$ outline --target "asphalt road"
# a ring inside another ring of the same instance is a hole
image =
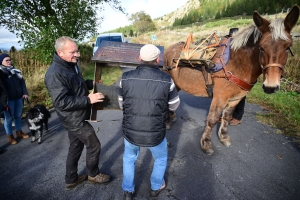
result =
[[[205,126],[205,122],[211,99],[192,96],[180,91],[181,104],[176,112],[178,119],[173,125],[172,130],[167,130],[167,139],[169,143],[169,149],[168,165],[165,178],[168,187],[155,199],[186,200],[224,200],[247,199],[252,200],[262,199],[275,200],[280,199],[289,200],[300,199],[300,155],[299,148],[288,138],[278,133],[278,130],[258,122],[255,118],[255,113],[264,111],[257,105],[246,104],[243,123],[235,127],[229,126],[229,133],[232,140],[232,147],[224,147],[217,138],[217,126],[214,130],[212,141],[214,145],[215,153],[211,156],[206,155],[200,148],[199,141]],[[54,111],[50,120],[50,131],[44,135],[44,140],[43,144],[31,143],[29,139],[21,139],[17,145],[9,145],[2,125],[0,129],[0,146],[4,153],[0,155],[0,200],[28,199],[37,200],[43,199],[74,200],[85,199],[118,200],[123,199],[121,186],[122,172],[123,141],[121,130],[122,111],[118,110],[104,110],[98,112],[98,119],[103,121],[92,123],[101,142],[102,148],[99,165],[102,172],[112,175],[113,181],[106,185],[96,185],[85,182],[70,191],[66,191],[64,180],[66,155],[68,150],[68,140],[67,133],[59,121]],[[135,199],[152,199],[149,194],[150,188],[149,178],[151,173],[153,162],[150,152],[143,147],[136,165],[136,192]],[[80,174],[86,172],[85,162],[86,154],[84,149],[78,168]],[[23,132],[30,132],[23,122]]]

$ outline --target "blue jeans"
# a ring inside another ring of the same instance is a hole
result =
[[[9,135],[13,134],[12,131],[12,122],[14,117],[15,127],[16,131],[17,131],[21,130],[22,124],[21,117],[23,109],[23,99],[21,98],[18,99],[14,100],[9,100],[8,103],[8,107],[9,111],[5,110],[4,113],[5,118],[4,123],[4,127],[7,135]]]
[[[159,145],[152,147],[147,147],[151,152],[154,159],[154,164],[152,173],[150,179],[151,185],[151,189],[154,190],[158,190],[163,185],[164,181],[164,176],[167,164],[167,141],[165,137],[164,139]],[[125,139],[124,138],[125,152],[124,150],[123,161],[123,180],[122,185],[123,191],[133,192],[135,187],[134,180],[135,164],[137,159],[140,152],[140,147],[132,144],[130,143]]]

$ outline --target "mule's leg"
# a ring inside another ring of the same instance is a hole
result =
[[[169,111],[170,120],[172,121],[176,121],[177,120],[176,113],[173,111]]]
[[[166,125],[166,129],[169,130],[171,129],[171,123],[170,114],[170,110],[167,115],[166,122],[165,120]]]
[[[231,144],[230,136],[228,134],[228,125],[231,118],[232,113],[233,109],[234,108],[229,108],[231,109],[225,109],[223,112],[222,117],[222,121],[220,127],[218,131],[218,136],[220,141],[224,146],[229,147]]]
[[[176,113],[173,111],[169,111],[167,116],[166,123],[166,129],[169,130],[171,129],[171,123],[172,121],[176,121],[177,120]]]
[[[231,120],[232,114],[235,108],[239,101],[238,99],[237,101],[235,101],[229,102],[225,109],[224,108],[222,119],[221,125],[218,132],[218,136],[220,141],[224,146],[229,147],[231,144],[230,136],[228,134],[228,129],[229,121]]]
[[[207,117],[207,121],[206,126],[201,138],[200,143],[202,149],[206,154],[211,155],[214,153],[213,146],[211,140],[212,135],[212,131],[217,122],[222,111],[222,108],[220,107],[217,108],[213,106],[213,102],[212,104],[209,113]]]

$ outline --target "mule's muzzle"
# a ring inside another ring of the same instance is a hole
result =
[[[268,87],[263,84],[262,86],[263,90],[266,94],[271,94],[277,92],[279,90],[279,86],[273,87]]]

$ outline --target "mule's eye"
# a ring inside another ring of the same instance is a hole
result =
[[[261,47],[259,47],[260,52],[264,52],[264,49]]]

